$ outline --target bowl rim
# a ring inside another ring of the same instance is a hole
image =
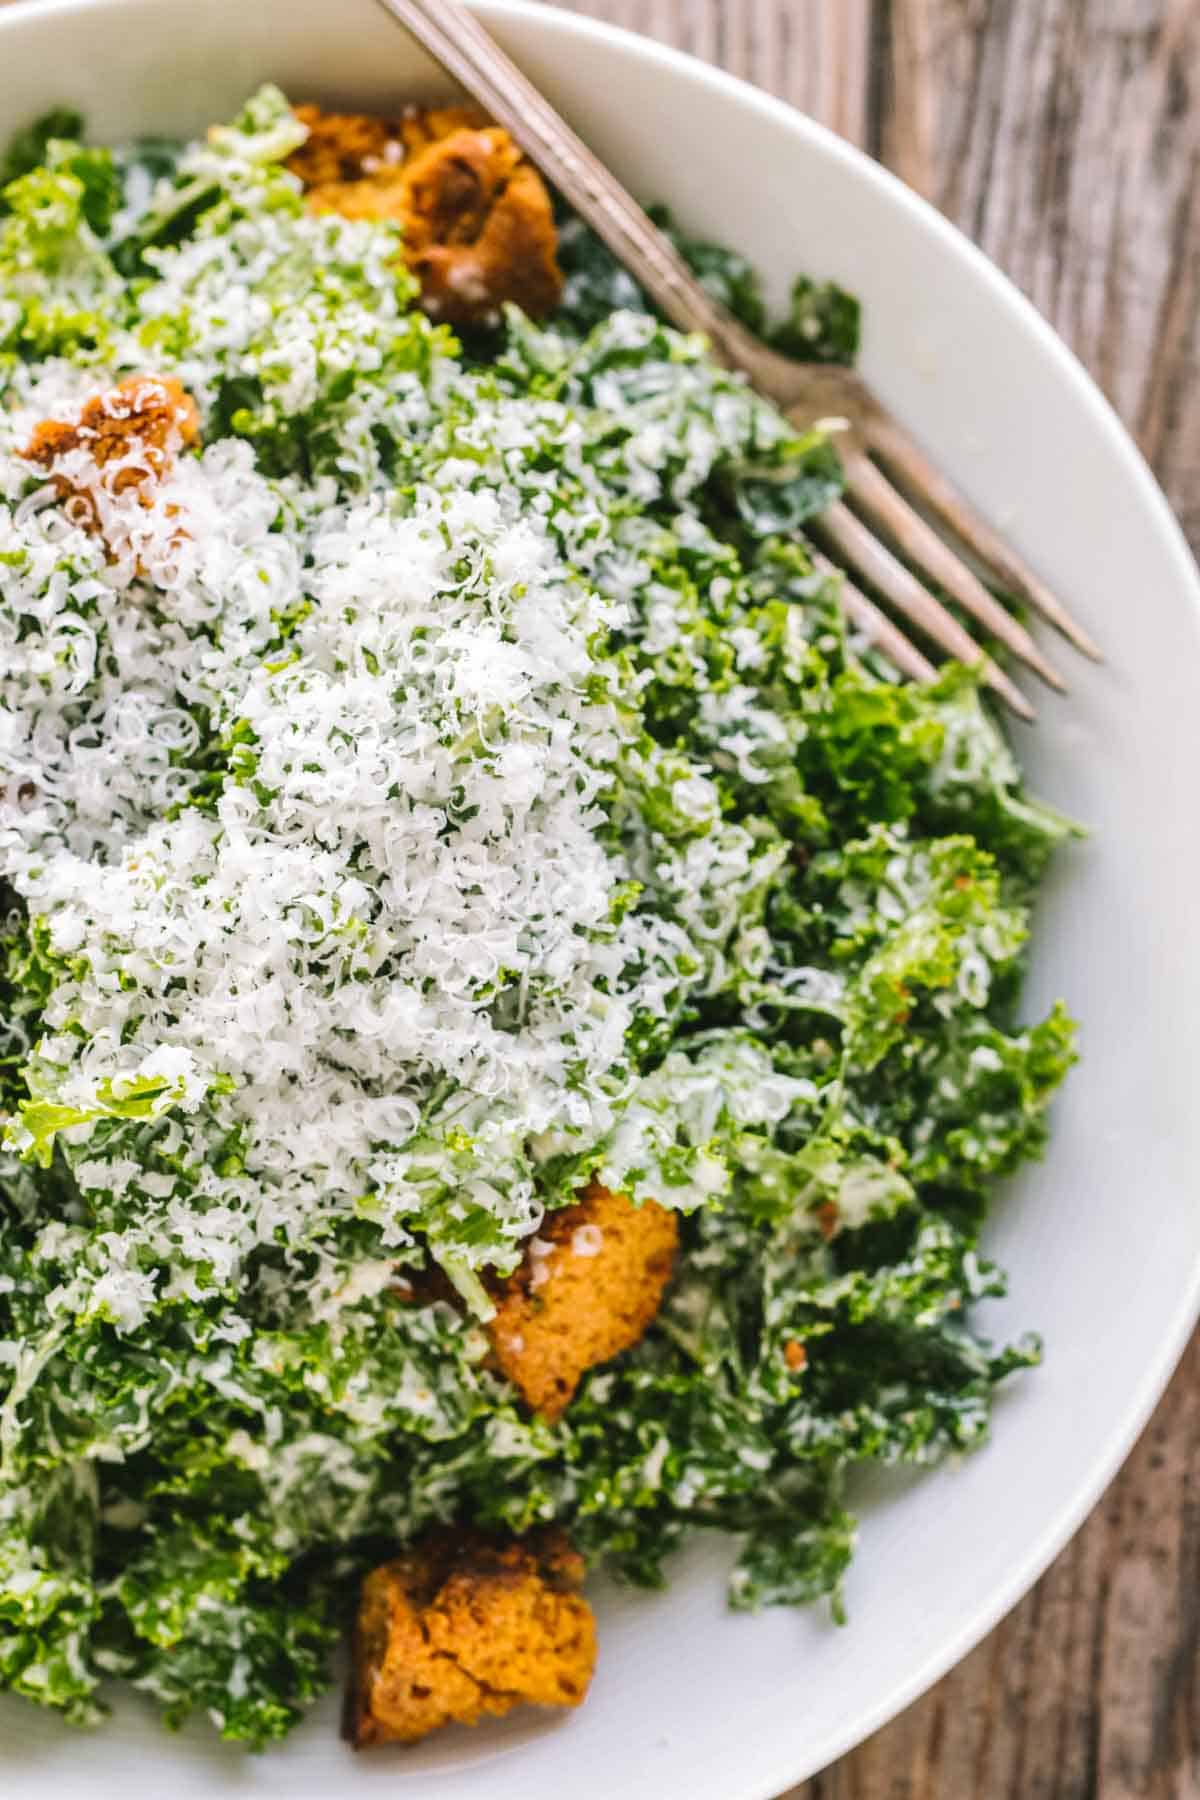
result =
[[[1013,281],[962,230],[870,156],[794,106],[714,64],[625,27],[538,0],[466,0],[486,20],[519,20],[577,47],[600,42],[750,110],[804,140],[819,155],[839,164],[976,274],[1047,357],[1087,416],[1091,428],[1119,458],[1126,476],[1141,498],[1195,613],[1200,619],[1200,572],[1181,527],[1151,469],[1117,413],[1074,352]],[[1154,1412],[1200,1319],[1200,1249],[1162,1328],[1158,1352],[1143,1370],[1133,1400],[1113,1424],[1104,1446],[1001,1584],[933,1652],[852,1719],[813,1738],[810,1721],[796,1730],[781,1716],[770,1776],[740,1790],[735,1800],[772,1800],[790,1785],[824,1769],[872,1736],[954,1668],[1025,1596],[1082,1525],[1127,1458]],[[0,0],[0,39],[50,17],[120,12],[124,0]]]

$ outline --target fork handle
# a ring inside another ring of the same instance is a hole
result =
[[[585,144],[486,31],[462,0],[377,0],[502,125],[620,260],[638,279],[671,322],[682,330],[704,332],[719,360],[731,367],[749,370],[760,352],[757,342],[698,282],[673,246],[629,192]]]

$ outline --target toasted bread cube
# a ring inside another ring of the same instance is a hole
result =
[[[328,186],[374,180],[398,170],[405,160],[435,141],[461,129],[481,129],[490,123],[483,110],[471,104],[442,107],[409,107],[400,118],[391,119],[370,115],[326,112],[313,103],[296,105],[295,115],[308,130],[307,140],[288,157],[287,166],[311,192]]]
[[[577,1203],[548,1216],[519,1268],[498,1290],[496,1313],[487,1328],[497,1365],[520,1390],[529,1406],[551,1422],[567,1407],[584,1372],[637,1344],[656,1314],[671,1274],[678,1241],[677,1215],[650,1200],[635,1205],[628,1197],[593,1184]]]
[[[289,158],[289,166],[306,183],[309,205],[315,212],[335,212],[347,218],[392,220],[403,227],[406,260],[420,281],[424,305],[431,315],[460,327],[494,323],[503,302],[514,301],[534,318],[550,313],[562,294],[562,277],[556,262],[557,236],[550,197],[542,178],[503,129],[492,125],[473,107],[415,108],[393,123],[357,115],[322,114],[316,107],[301,106],[296,115],[309,127],[309,140]]]
[[[452,1721],[472,1725],[485,1716],[501,1716],[521,1704],[574,1708],[585,1698],[595,1663],[595,1624],[591,1609],[580,1593],[585,1565],[559,1529],[501,1541],[476,1532],[445,1530],[430,1535],[365,1578],[356,1627],[351,1684],[347,1698],[346,1735],[356,1748],[387,1742],[413,1743]]]
[[[74,419],[49,419],[41,422],[19,454],[50,471],[77,452],[100,470],[115,465],[110,491],[118,493],[162,474],[175,453],[199,441],[199,421],[195,403],[175,378],[140,374],[126,377],[118,385],[87,400]]]
[[[135,374],[88,400],[72,419],[47,419],[39,423],[19,455],[46,470],[61,497],[69,502],[77,523],[99,533],[107,502],[133,489],[143,504],[151,504],[155,485],[167,472],[178,453],[199,441],[199,418],[194,402],[176,378]]]
[[[533,318],[545,317],[559,303],[563,282],[556,260],[557,236],[549,194],[537,170],[526,160],[507,132],[493,127],[485,130],[461,130],[433,143],[408,166],[407,257],[421,283],[424,303],[431,315],[461,326],[490,322],[503,302],[514,302]]]
[[[310,191],[334,184],[357,181],[375,168],[394,166],[402,159],[404,147],[397,122],[373,115],[327,112],[313,103],[294,106],[295,116],[307,128],[308,138],[288,156],[287,166]]]

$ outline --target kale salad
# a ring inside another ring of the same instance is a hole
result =
[[[89,1723],[115,1680],[149,1694],[172,1725],[196,1709],[252,1747],[283,1736],[324,1688],[357,1580],[432,1524],[515,1533],[561,1525],[590,1564],[655,1587],[694,1528],[735,1534],[734,1606],[838,1600],[855,1533],[844,1487],[857,1462],[928,1464],[984,1442],[996,1383],[1038,1358],[1035,1339],[993,1347],[972,1330],[972,1306],[1004,1286],[978,1244],[991,1186],[1044,1146],[1047,1104],[1074,1055],[1066,1013],[1024,1024],[1018,1008],[1032,902],[1049,857],[1072,828],[1029,795],[973,672],[950,666],[935,686],[905,684],[843,623],[835,582],[813,567],[802,529],[841,489],[835,437],[799,437],[696,339],[669,329],[578,221],[559,220],[562,301],[540,324],[512,305],[475,333],[423,311],[395,220],[313,210],[288,162],[307,129],[269,89],[193,145],[86,148],[69,114],[46,120],[10,148],[0,211],[0,1687]],[[634,1347],[587,1372],[558,1418],[531,1409],[498,1367],[487,1332],[501,1285],[589,1183],[672,1212],[679,1250],[657,1314]],[[769,327],[753,274],[736,255],[685,242],[693,266],[745,320],[800,357],[849,358],[858,338],[853,301],[801,280],[789,319]],[[161,416],[124,481],[120,404],[81,437],[89,403],[151,379]]]

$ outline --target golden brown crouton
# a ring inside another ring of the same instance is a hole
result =
[[[556,259],[557,237],[549,195],[540,176],[506,132],[492,128],[479,131],[462,130],[432,144],[408,164],[410,212],[407,224],[408,258],[421,283],[425,306],[432,315],[456,324],[485,323],[504,301],[516,302],[532,318],[544,317],[559,303],[563,283]]]
[[[495,122],[479,107],[473,104],[463,104],[442,107],[430,106],[408,106],[400,119],[400,129],[407,154],[413,156],[433,143],[440,141],[463,129],[478,130],[496,126]]]
[[[550,196],[541,177],[506,132],[469,107],[411,109],[402,119],[390,122],[357,115],[324,114],[317,108],[303,105],[295,110],[311,134],[287,165],[306,183],[310,208],[351,218],[392,220],[403,226],[406,260],[421,283],[423,303],[432,316],[460,326],[492,323],[502,303],[513,300],[534,318],[552,311],[562,293],[562,277],[556,262],[557,239]]]
[[[372,115],[325,112],[315,104],[300,104],[293,109],[297,118],[307,129],[307,140],[289,155],[286,166],[301,179],[306,189],[315,190],[330,184],[355,181],[383,166],[394,166],[402,159],[403,149],[398,123]]]
[[[521,1267],[498,1288],[496,1314],[487,1327],[496,1361],[533,1409],[552,1422],[562,1414],[585,1371],[636,1344],[655,1316],[671,1273],[678,1240],[677,1215],[650,1200],[636,1205],[626,1197],[593,1184],[576,1204],[549,1215],[528,1249]]]
[[[471,104],[442,107],[410,107],[398,118],[390,119],[369,115],[326,112],[313,103],[295,106],[295,115],[308,130],[307,140],[287,158],[287,166],[311,193],[329,185],[362,182],[365,176],[384,186],[381,179],[430,143],[461,129],[480,129],[491,123],[481,109]]]
[[[576,1707],[586,1695],[595,1662],[595,1626],[592,1611],[580,1594],[584,1564],[561,1531],[549,1530],[520,1539],[498,1540],[474,1532],[436,1531],[368,1576],[363,1585],[355,1633],[351,1683],[347,1698],[345,1731],[356,1748],[390,1741],[412,1743],[451,1721],[473,1725],[486,1715],[500,1716],[520,1704]]]
[[[194,402],[176,379],[151,375],[134,375],[87,401],[73,419],[41,421],[19,454],[46,469],[62,497],[71,497],[77,521],[89,529],[99,529],[98,492],[116,496],[136,487],[143,502],[149,505],[154,483],[165,474],[179,451],[199,441],[199,420]]]

